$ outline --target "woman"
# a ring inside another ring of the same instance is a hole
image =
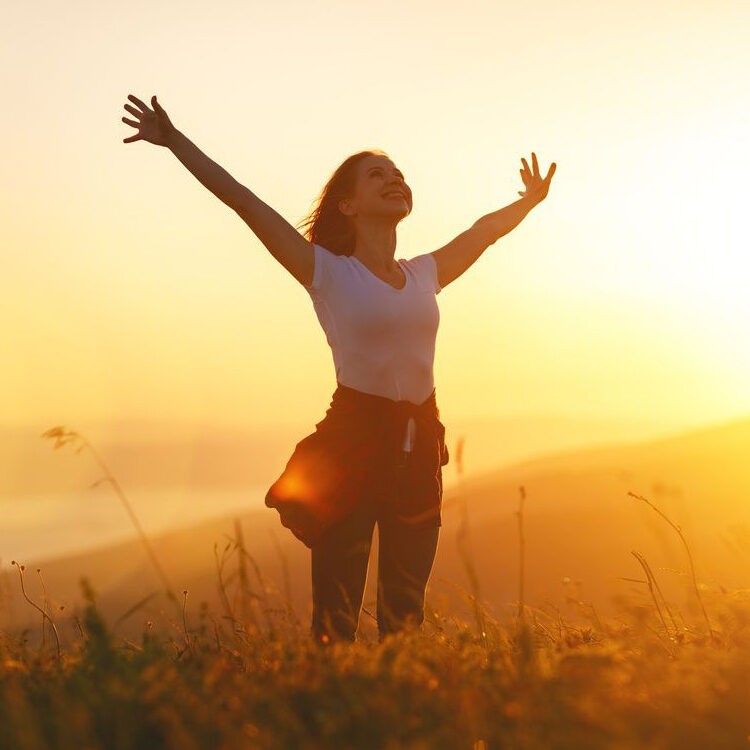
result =
[[[377,609],[379,640],[393,632],[424,623],[424,594],[436,553],[441,518],[442,468],[449,460],[435,395],[433,364],[439,316],[435,295],[470,267],[488,246],[515,227],[546,195],[556,166],[553,162],[545,178],[540,177],[536,156],[532,153],[532,170],[523,158],[521,200],[481,218],[445,246],[409,259],[395,259],[397,225],[412,211],[412,193],[402,173],[383,150],[367,150],[349,156],[330,177],[307,224],[305,236],[206,155],[174,126],[154,95],[151,109],[132,94],[124,108],[137,119],[121,118],[139,131],[123,142],[142,140],[169,148],[203,185],[239,214],[275,258],[306,288],[333,353],[337,385],[329,408],[314,432],[300,440],[282,473],[266,493],[266,505],[277,509],[282,523],[311,549],[313,608],[311,632],[317,642],[354,641],[362,603],[374,524],[379,531]]]

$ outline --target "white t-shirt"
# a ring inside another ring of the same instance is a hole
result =
[[[337,381],[358,390],[396,400],[406,400],[419,404],[429,397],[434,387],[433,367],[436,339],[440,316],[435,296],[440,292],[434,255],[426,253],[407,260],[397,260],[406,277],[406,285],[401,289],[397,289],[375,275],[357,258],[333,253],[320,245],[314,244],[315,260],[312,284],[305,287],[312,299],[314,308],[332,350]],[[410,417],[405,434],[403,449],[409,451],[413,448],[416,426],[414,420]]]

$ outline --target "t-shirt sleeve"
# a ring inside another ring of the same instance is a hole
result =
[[[336,263],[340,261],[340,257],[318,244],[314,244],[314,272],[312,282],[309,286],[305,285],[306,290],[324,294],[331,288],[334,282],[336,270]]]
[[[419,280],[422,287],[437,294],[442,290],[438,282],[436,261],[433,253],[429,252],[410,258],[407,262],[414,272]]]

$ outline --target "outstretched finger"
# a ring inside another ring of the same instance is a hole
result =
[[[123,142],[126,143],[132,142],[141,139],[141,138],[140,134],[136,134],[132,136],[124,139],[123,138]]]
[[[135,116],[140,119],[143,113],[139,110],[132,106],[128,104],[125,104],[124,107],[126,110]]]
[[[149,110],[148,106],[138,98],[131,94],[129,94],[128,97],[129,99],[139,106],[142,110],[147,111]]]
[[[134,127],[139,128],[140,126],[140,122],[131,120],[125,117],[121,117],[122,121]]]
[[[549,182],[549,181],[554,174],[556,170],[556,163],[553,162],[551,165],[546,177],[545,176],[545,181]]]
[[[535,152],[532,152],[532,163],[535,176],[540,176],[539,168],[537,158]]]

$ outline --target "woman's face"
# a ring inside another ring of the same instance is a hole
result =
[[[372,155],[364,158],[358,165],[358,173],[353,196],[339,202],[340,210],[353,218],[359,216],[371,218],[392,218],[397,222],[406,217],[412,210],[412,193],[401,172],[388,157]]]

